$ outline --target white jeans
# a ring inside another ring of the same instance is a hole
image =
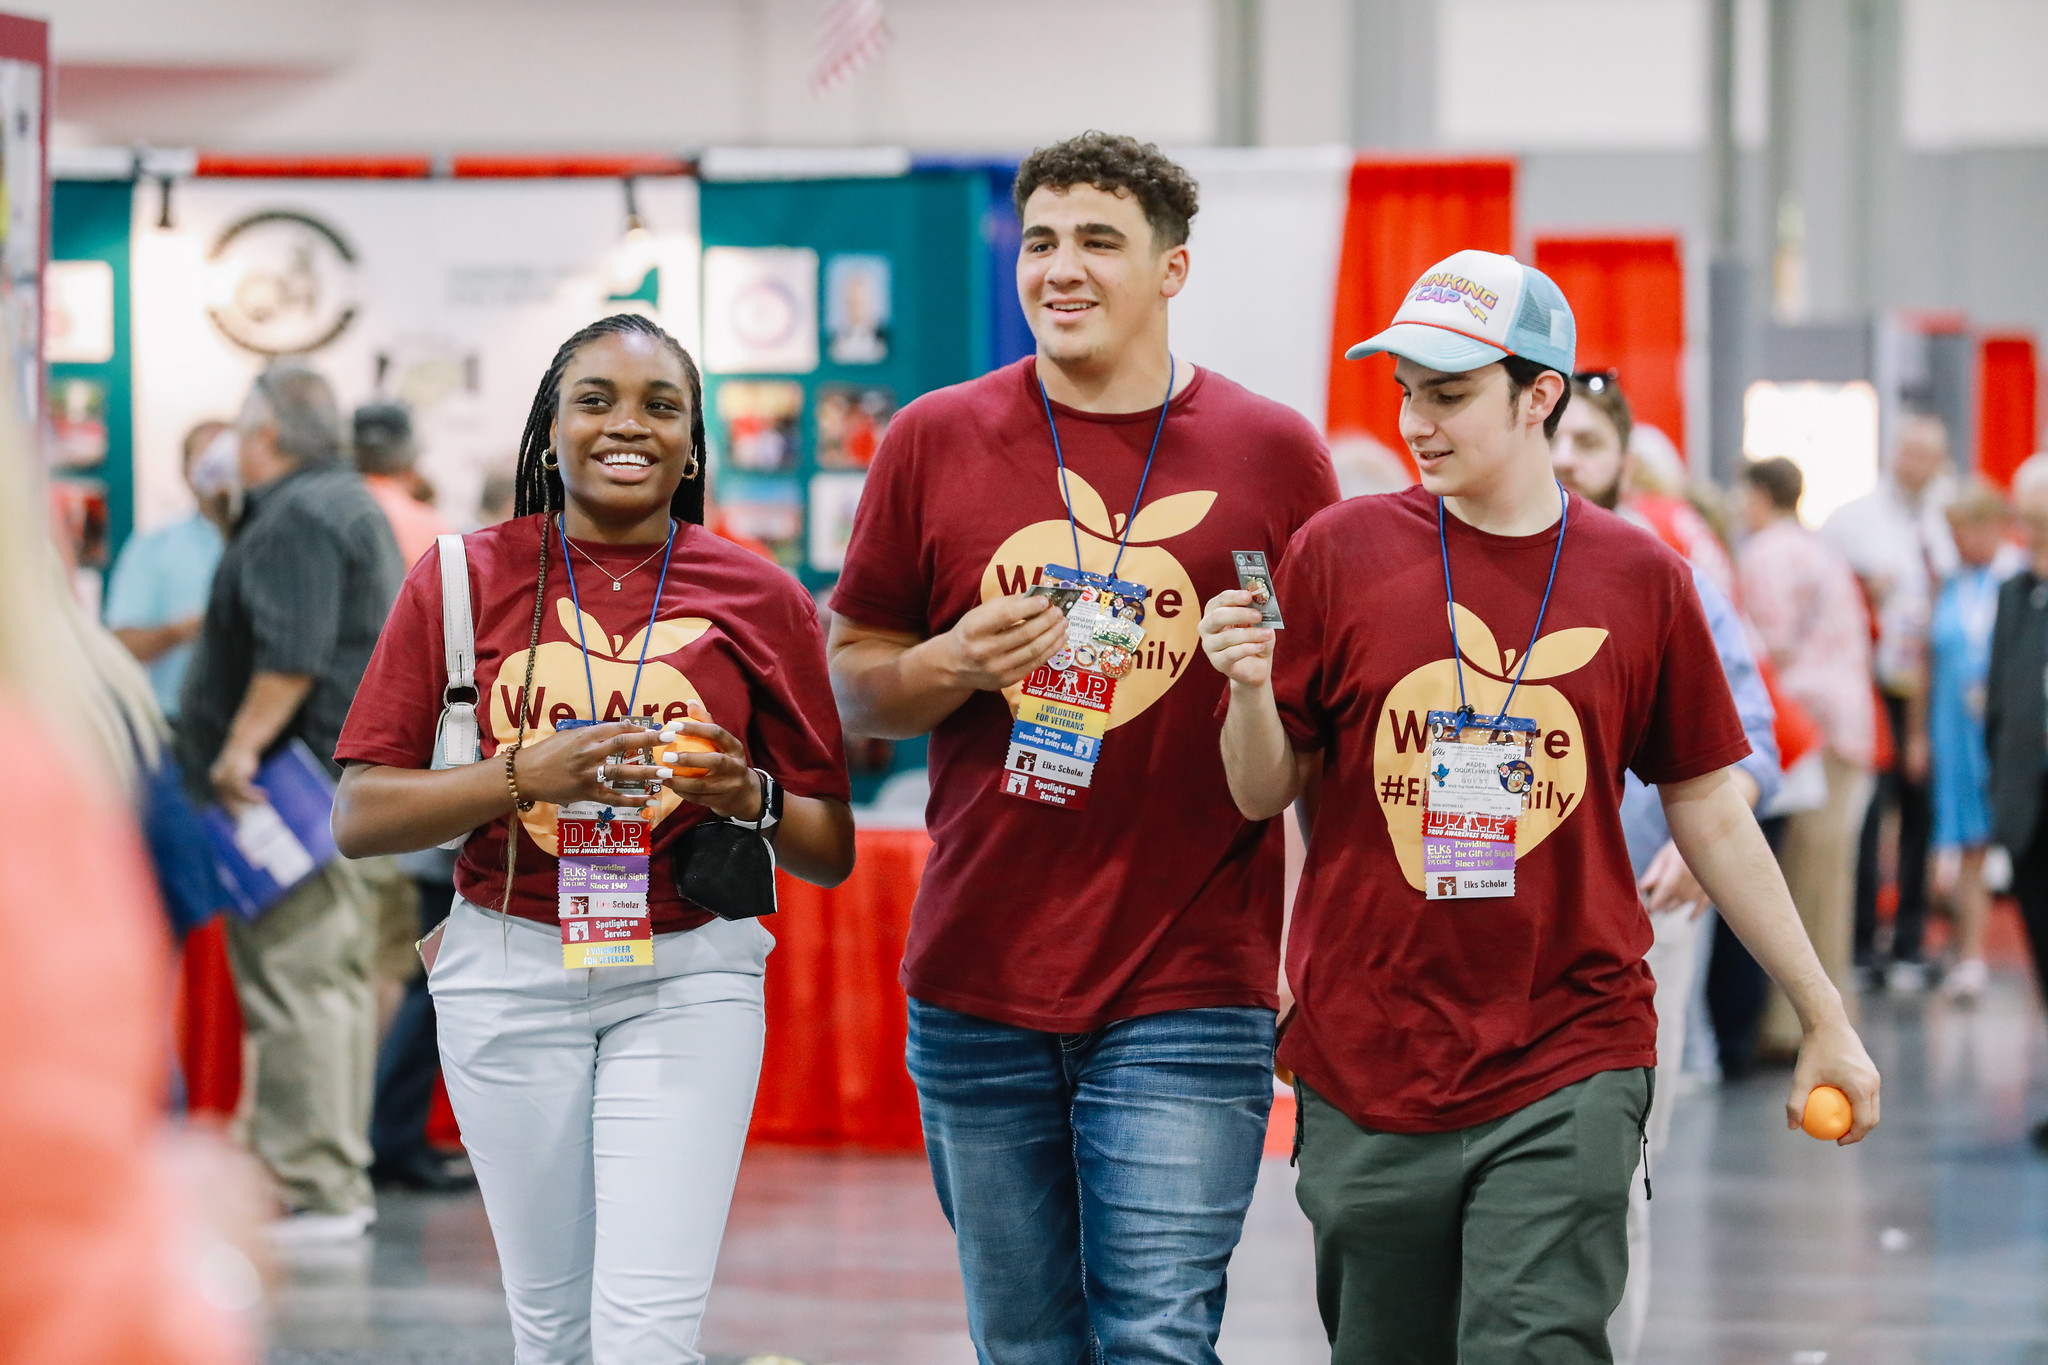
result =
[[[752,1109],[764,1038],[763,976],[772,938],[756,921],[714,921],[694,931],[656,936],[653,966],[564,969],[558,929],[487,912],[457,897],[429,984],[435,1003],[445,1081],[493,1228],[516,1345],[515,1365],[699,1365],[698,1337]]]
[[[1645,959],[1654,977],[1658,1061],[1652,1106],[1646,1127],[1652,1182],[1656,1160],[1669,1138],[1677,1081],[1682,1068],[1687,1020],[1703,930],[1713,922],[1704,915],[1694,918],[1688,910],[1650,915],[1655,939]],[[1627,1222],[1629,1266],[1623,1298],[1609,1321],[1608,1336],[1616,1365],[1632,1365],[1641,1344],[1650,1304],[1650,1202],[1640,1170],[1632,1185]]]

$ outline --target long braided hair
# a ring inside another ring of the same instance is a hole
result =
[[[537,390],[520,443],[515,471],[514,516],[561,512],[567,499],[559,468],[542,463],[549,453],[563,376],[570,361],[585,345],[604,336],[638,334],[658,339],[680,363],[685,375],[690,408],[690,438],[693,472],[680,483],[671,498],[670,514],[680,522],[703,523],[707,458],[701,373],[692,357],[673,336],[643,314],[619,313],[597,320],[572,335],[559,347]],[[525,676],[517,698],[517,737],[510,747],[513,755],[524,745],[529,717],[528,706],[544,611],[549,532],[544,523],[540,531],[534,607]],[[508,816],[505,880],[500,916],[508,915],[516,873],[521,811],[532,805],[528,800]]]
[[[544,466],[559,403],[562,379],[572,358],[586,345],[604,336],[636,334],[658,339],[680,363],[685,373],[690,407],[690,442],[696,473],[680,482],[671,500],[671,514],[680,521],[701,524],[704,519],[706,448],[702,377],[694,360],[678,341],[650,318],[638,313],[619,313],[597,320],[572,335],[558,349],[537,390],[520,443],[515,473],[514,516],[560,511],[566,498],[559,469]]]

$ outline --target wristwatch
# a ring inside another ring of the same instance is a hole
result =
[[[752,821],[733,819],[732,823],[764,834],[778,824],[781,818],[783,805],[783,790],[780,784],[763,769],[753,769],[761,782],[762,807],[759,819]]]

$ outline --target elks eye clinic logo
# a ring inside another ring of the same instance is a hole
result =
[[[1145,604],[1145,638],[1136,652],[1134,669],[1118,681],[1107,725],[1112,730],[1136,717],[1161,698],[1199,656],[1200,603],[1186,569],[1162,543],[1191,531],[1204,520],[1218,494],[1204,489],[1165,496],[1143,507],[1133,519],[1117,577],[1151,589]],[[1124,513],[1112,517],[1100,495],[1079,475],[1068,471],[1065,491],[1076,527],[1072,534],[1065,518],[1030,523],[1010,536],[997,550],[982,576],[981,601],[1020,593],[1041,579],[1047,563],[1064,564],[1073,557],[1074,533],[1079,535],[1082,570],[1106,573],[1117,560],[1118,540],[1124,531]],[[1014,713],[1022,694],[1020,685],[1005,690]]]
[[[582,638],[589,642],[589,680],[578,643],[578,613],[566,594],[556,600],[558,618],[569,639],[541,643],[534,661],[532,690],[527,707],[528,741],[551,734],[563,720],[589,718],[589,690],[594,684],[602,720],[618,720],[628,715],[628,700],[633,694],[635,670],[645,644],[646,660],[634,705],[637,714],[667,721],[686,718],[689,701],[703,701],[692,681],[664,659],[700,639],[713,625],[707,618],[685,617],[658,621],[630,637],[610,636],[588,612],[581,615]],[[495,680],[491,710],[492,733],[499,745],[511,744],[518,736],[517,706],[519,690],[525,678],[528,651],[524,649],[504,659]],[[521,817],[529,836],[549,854],[556,855],[557,806],[538,803]],[[651,814],[657,824],[682,804],[675,794],[665,790]]]
[[[1538,728],[1533,773],[1526,777],[1529,805],[1516,822],[1516,853],[1521,857],[1540,844],[1575,811],[1585,790],[1587,768],[1582,723],[1573,705],[1560,691],[1541,682],[1569,674],[1589,663],[1608,639],[1606,629],[1576,626],[1546,634],[1534,644],[1513,703],[1514,714],[1534,720]],[[1456,707],[1458,695],[1456,660],[1445,657],[1412,670],[1389,690],[1376,736],[1373,759],[1374,788],[1402,871],[1412,888],[1424,889],[1422,826],[1429,748],[1426,713]],[[1481,715],[1496,714],[1506,702],[1517,660],[1513,650],[1501,651],[1490,629],[1466,607],[1454,607],[1468,703]]]
[[[266,357],[309,353],[330,344],[349,327],[359,312],[358,262],[355,252],[336,228],[316,216],[294,210],[270,209],[247,215],[224,229],[207,254],[207,315],[224,337],[247,350]]]
[[[1499,303],[1498,293],[1456,273],[1440,271],[1422,277],[1410,296],[1411,301],[1454,304],[1461,305],[1482,323],[1487,322],[1491,312]]]

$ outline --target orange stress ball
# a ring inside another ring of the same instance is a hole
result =
[[[687,753],[718,753],[718,746],[708,739],[688,734],[675,734],[664,742],[665,751]],[[687,703],[688,719],[695,722],[710,723],[708,711],[701,703],[693,700]],[[676,775],[685,778],[699,778],[709,774],[709,768],[675,767]]]
[[[718,747],[707,739],[689,734],[680,734],[665,743],[670,752],[697,753],[716,753]],[[686,778],[703,777],[709,773],[709,768],[683,767],[675,767],[676,775]]]
[[[1852,1107],[1844,1092],[1834,1086],[1817,1086],[1809,1093],[1802,1119],[1802,1128],[1811,1136],[1819,1140],[1832,1141],[1844,1136],[1851,1129],[1853,1116]]]

